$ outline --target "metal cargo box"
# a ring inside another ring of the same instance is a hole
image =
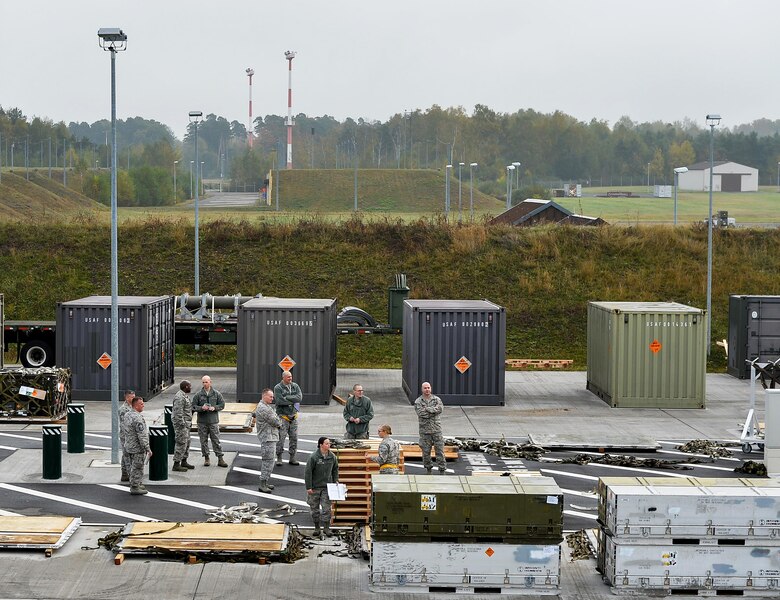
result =
[[[335,299],[309,299],[267,298],[251,299],[238,309],[237,356],[237,401],[258,403],[262,389],[268,387],[273,388],[281,379],[284,364],[293,365],[289,369],[293,375],[293,379],[301,388],[303,395],[303,404],[328,404],[336,384],[336,349],[337,305]]]
[[[466,543],[462,544],[446,543],[416,543],[373,540],[371,549],[370,584],[372,591],[387,591],[412,593],[416,591],[457,591],[467,593],[517,593],[522,590],[536,594],[557,593],[560,582],[560,546],[552,544],[543,545],[491,544]],[[442,590],[433,588],[455,587],[455,590]]]
[[[630,486],[609,486],[606,490],[604,527],[616,538],[631,537],[649,538],[669,536],[678,537],[682,536],[728,538],[773,538],[780,537],[780,487],[770,488],[759,488],[740,485],[732,486],[670,487]]]
[[[171,296],[118,296],[119,372],[119,390],[133,389],[137,395],[148,399],[159,393],[174,381],[174,320],[175,298]],[[56,355],[58,366],[71,369],[72,377],[71,399],[75,401],[110,400],[111,386],[111,369],[117,365],[117,357],[112,357],[113,364],[105,370],[97,361],[104,354],[111,355],[111,296],[92,296],[58,304],[56,319],[57,330],[56,343]]]
[[[761,296],[731,295],[729,299],[728,364],[728,373],[741,379],[750,378],[751,369],[748,362],[758,358],[760,362],[773,362],[780,358],[780,296]]]
[[[525,478],[495,476],[449,477],[380,474],[372,477],[372,510],[373,540],[388,540],[423,541],[431,539],[453,541],[461,540],[548,543],[558,543],[562,540],[563,498],[561,490],[551,477]]]
[[[672,539],[652,545],[624,544],[609,536],[602,535],[599,564],[603,566],[603,575],[616,592],[641,590],[645,595],[655,589],[672,590],[708,590],[714,595],[720,591],[753,591],[773,589],[780,590],[780,546],[775,542],[766,541],[762,546],[752,542],[746,545],[691,544],[687,540],[681,544],[674,544]]]
[[[677,408],[704,408],[706,392],[706,311],[676,303],[654,302],[590,302],[588,306],[587,339],[587,388],[612,407]]]
[[[412,404],[419,395],[422,382],[431,382],[433,394],[439,396],[445,405],[505,405],[505,363],[506,321],[505,308],[484,300],[405,300],[404,305],[403,327],[402,382],[403,388]]]

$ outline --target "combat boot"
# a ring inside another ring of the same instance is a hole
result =
[[[205,456],[204,459],[204,466],[210,466],[210,460],[209,456]]]
[[[323,531],[325,536],[329,538],[332,534],[332,532],[328,524],[325,524],[324,527]]]
[[[427,475],[431,475],[432,473],[432,468],[430,467],[425,467],[426,473]]]
[[[268,484],[266,480],[261,480],[259,485],[258,490],[263,493],[271,493],[272,489]]]
[[[186,459],[185,459],[181,461],[181,466],[184,467],[189,470],[189,469],[193,469],[195,468],[193,464],[188,463]]]
[[[314,524],[313,537],[321,539],[320,521],[314,521]]]
[[[219,458],[218,456],[218,461],[217,465],[220,467],[226,468],[229,466],[228,465],[221,455]]]
[[[131,487],[130,494],[133,495],[144,495],[148,493],[148,491],[146,488],[138,487]]]
[[[288,464],[293,466],[297,466],[300,464],[296,459],[294,455],[291,455],[289,459],[289,463]]]
[[[283,464],[283,462],[281,456],[277,456],[275,464],[277,466],[282,466]]]
[[[123,482],[130,482],[129,475],[126,470],[122,470],[121,474],[121,478],[120,481]]]
[[[187,472],[188,470],[187,468],[182,465],[180,461],[174,461],[172,469],[172,471],[181,472]]]

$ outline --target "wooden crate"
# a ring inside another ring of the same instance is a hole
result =
[[[506,367],[513,368],[540,368],[549,369],[554,368],[558,369],[573,366],[573,360],[569,359],[506,359],[505,362]]]

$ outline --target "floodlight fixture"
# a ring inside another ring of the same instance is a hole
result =
[[[100,28],[98,31],[99,43],[100,47],[107,51],[117,52],[125,50],[127,43],[127,35],[119,28]]]
[[[202,115],[203,115],[202,111],[191,111],[190,110],[189,115],[190,122],[197,122],[201,120],[202,120]]]
[[[688,172],[688,168],[686,167],[676,167],[678,168],[674,168],[674,173],[679,174]]]
[[[718,114],[708,114],[706,117],[706,121],[708,126],[713,126],[718,125],[722,117]]]

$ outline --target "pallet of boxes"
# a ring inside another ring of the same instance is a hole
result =
[[[780,598],[780,482],[766,479],[636,478],[600,478],[598,489],[599,501],[599,529],[598,569],[614,592],[619,594],[716,596],[735,595]]]
[[[377,475],[372,476],[372,537],[370,567],[370,589],[376,592],[433,593],[437,592],[553,595],[559,592],[560,580],[563,502],[562,492],[553,479],[544,477],[520,478],[513,476],[481,476]]]

